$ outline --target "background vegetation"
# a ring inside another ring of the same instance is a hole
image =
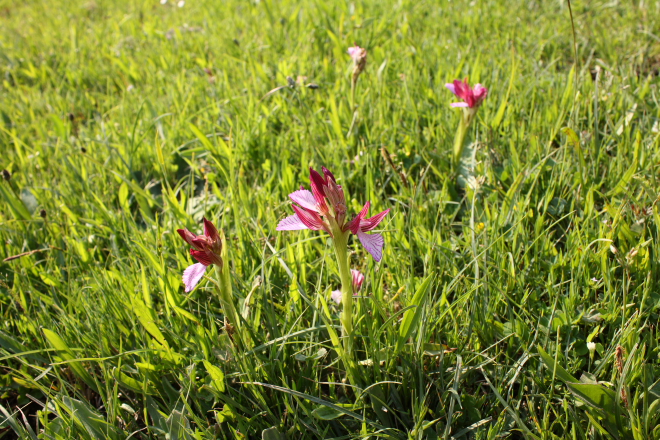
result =
[[[423,438],[660,439],[658,231],[660,8],[650,1],[574,1],[577,61],[568,8],[565,1],[249,1],[124,1],[0,0],[0,168],[8,171],[0,185],[0,387],[0,437],[57,439],[210,438]],[[349,195],[351,212],[370,199],[374,211],[393,209],[382,226],[387,248],[379,265],[353,240],[351,263],[366,274],[356,330],[364,384],[342,384],[345,373],[332,348],[320,296],[326,297],[340,283],[327,236],[313,232],[275,233],[276,223],[290,212],[286,195],[308,181],[308,167],[330,167]],[[192,261],[175,228],[198,230],[205,215],[226,230],[235,295],[251,331],[255,349],[237,351],[225,329],[222,311],[211,281],[185,295],[179,276]],[[451,166],[451,145],[459,117],[444,83],[465,76],[490,88],[471,135],[477,161],[471,186],[458,187]],[[355,43],[369,49],[368,67],[358,83],[355,112],[349,107],[351,62],[345,50]],[[368,387],[382,392],[383,402],[375,400]]]

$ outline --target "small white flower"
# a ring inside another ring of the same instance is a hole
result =
[[[160,4],[163,5],[165,5],[166,4],[168,0],[160,0]]]
[[[185,1],[184,0],[180,0],[177,4],[178,7],[181,8],[185,5]]]
[[[596,344],[593,342],[588,342],[587,345],[587,347],[590,352],[594,352],[596,348]]]

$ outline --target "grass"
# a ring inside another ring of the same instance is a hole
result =
[[[574,1],[575,42],[565,1],[394,2],[186,1],[182,8],[171,2],[0,0],[0,166],[12,175],[0,183],[0,315],[0,437],[29,439],[219,438],[562,439],[660,439],[660,366],[658,338],[660,300],[658,70],[660,66],[660,11],[653,2]],[[370,199],[374,211],[393,209],[381,226],[386,242],[383,261],[377,264],[352,238],[350,264],[365,274],[364,298],[356,300],[354,331],[359,380],[350,383],[330,337],[340,327],[337,307],[323,305],[340,282],[329,236],[313,232],[275,232],[276,223],[291,211],[287,195],[308,181],[308,167],[330,167],[349,195],[349,211],[356,212]],[[175,228],[199,230],[204,215],[224,229],[234,294],[250,335],[251,348],[238,349],[211,280],[186,295],[179,277],[192,261]],[[490,88],[469,135],[476,163],[470,185],[458,185],[452,166],[452,144],[459,117],[444,83],[465,76]],[[356,87],[356,111],[351,110],[351,64],[345,49],[354,43],[369,49],[368,64]]]

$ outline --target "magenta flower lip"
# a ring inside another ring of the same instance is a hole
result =
[[[222,249],[222,243],[220,235],[213,223],[204,218],[204,234],[200,235],[196,235],[186,229],[178,229],[177,231],[182,238],[191,246],[190,253],[192,257],[196,259],[198,263],[192,265],[184,271],[183,280],[186,292],[190,292],[196,286],[203,276],[207,267],[213,265],[222,266],[223,262],[221,257]]]
[[[488,93],[488,90],[480,84],[476,84],[473,88],[470,88],[467,77],[462,81],[458,80],[454,80],[453,83],[447,83],[445,86],[456,96],[465,102],[458,102],[450,104],[453,107],[478,108],[485,99]]]
[[[292,206],[295,213],[279,222],[277,231],[285,231],[309,229],[314,230],[323,230],[333,235],[332,224],[336,225],[341,233],[349,231],[356,235],[364,247],[373,257],[377,261],[382,260],[382,251],[384,240],[381,234],[365,234],[376,228],[388,213],[388,209],[370,218],[366,218],[371,202],[366,203],[360,213],[350,221],[346,222],[346,213],[347,209],[345,197],[342,187],[338,185],[334,176],[327,168],[322,167],[323,176],[310,167],[310,180],[311,192],[303,188],[288,195],[294,203]]]

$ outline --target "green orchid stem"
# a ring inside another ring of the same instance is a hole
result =
[[[350,105],[351,111],[354,111],[356,106],[355,97],[357,81],[357,78],[353,78],[351,82],[351,86]]]
[[[216,271],[218,282],[218,290],[221,302],[226,318],[230,325],[234,327],[235,335],[234,339],[238,342],[239,347],[244,348],[249,348],[250,339],[242,324],[241,318],[235,306],[231,281],[231,275],[228,263],[227,248],[224,234],[221,233],[221,238],[223,245],[222,257],[223,263],[221,267],[216,267]]]
[[[456,172],[458,172],[460,163],[465,145],[465,139],[469,128],[476,113],[476,108],[464,108],[463,112],[455,137],[453,151],[453,159]]]
[[[353,287],[351,271],[350,270],[347,245],[349,235],[349,231],[338,231],[334,236],[334,244],[341,281],[342,307],[343,308],[340,320],[342,325],[344,348],[345,353],[348,358],[352,360],[353,352]]]

